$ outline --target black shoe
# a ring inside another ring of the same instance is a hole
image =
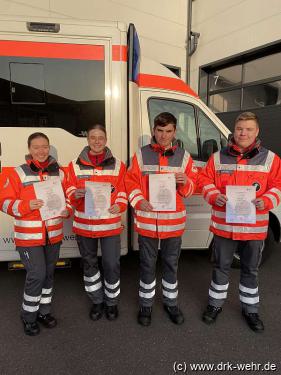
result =
[[[103,303],[99,303],[101,304],[93,304],[90,311],[89,315],[91,320],[96,321],[98,320],[102,317],[103,313],[103,309],[104,307]]]
[[[117,319],[117,318],[119,314],[117,305],[109,306],[106,305],[105,309],[106,317],[108,320],[112,321],[116,319]]]
[[[164,308],[167,313],[168,313],[170,320],[174,323],[178,325],[180,325],[184,323],[184,317],[181,311],[178,306],[170,306],[164,305]]]
[[[22,320],[24,326],[24,330],[25,334],[31,336],[35,336],[39,334],[40,332],[40,328],[37,322],[28,322],[24,320]]]
[[[152,308],[150,307],[141,306],[138,315],[138,323],[141,325],[145,326],[149,326],[151,323],[151,318]]]
[[[57,320],[50,314],[43,315],[39,313],[37,317],[37,321],[41,323],[44,327],[49,328],[54,328],[57,324]]]
[[[243,311],[242,310],[242,315],[243,315],[248,325],[252,330],[256,332],[260,332],[264,331],[264,325],[262,321],[259,317],[258,313],[247,313]]]
[[[207,305],[207,307],[203,314],[202,319],[206,324],[210,324],[215,323],[216,320],[218,315],[222,310],[222,308],[220,307],[216,307],[212,305]]]

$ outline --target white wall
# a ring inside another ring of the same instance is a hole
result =
[[[198,49],[192,57],[191,64],[191,85],[197,92],[198,88],[198,70],[200,66],[267,44],[281,39],[281,0],[195,0],[193,3],[193,22],[192,27],[193,31],[200,32],[200,36]]]
[[[50,16],[73,18],[98,20],[131,22],[135,24],[140,38],[141,46],[143,55],[166,64],[181,67],[182,71],[182,77],[185,77],[185,61],[186,55],[185,50],[186,30],[187,8],[187,0],[77,0],[0,0],[0,14],[15,15],[22,15],[27,17],[33,15],[38,16],[40,22],[40,16]]]

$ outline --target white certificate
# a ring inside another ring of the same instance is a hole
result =
[[[166,173],[168,174],[149,174],[149,202],[153,207],[153,211],[176,211],[176,182],[174,174]]]
[[[86,191],[85,198],[85,215],[90,216],[99,217],[105,214],[109,214],[108,210],[111,205],[111,183],[101,183],[89,181],[85,181],[85,186]]]
[[[59,177],[55,178],[51,178],[45,181],[39,182],[33,185],[34,187],[36,198],[44,201],[44,205],[40,208],[40,212],[42,220],[46,220],[54,218],[60,216],[62,211],[66,208],[64,192],[63,191],[60,179]]]
[[[237,186],[228,185],[226,188],[226,195],[228,199],[226,203],[226,223],[237,223],[244,224],[242,223],[256,224],[256,209],[255,205],[252,201],[256,199],[256,188],[253,186]]]

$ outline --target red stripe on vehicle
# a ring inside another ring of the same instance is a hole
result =
[[[127,46],[123,45],[113,45],[112,48],[112,60],[115,61],[122,61],[126,62],[127,60]]]
[[[2,40],[0,43],[0,56],[16,56],[27,57],[50,58],[76,59],[83,60],[104,60],[104,46],[100,45],[73,44],[59,43],[36,42],[16,41],[12,41]]]
[[[156,75],[144,74],[139,74],[138,79],[138,85],[144,87],[158,88],[176,91],[182,92],[186,93],[195,97],[198,97],[198,94],[194,91],[186,84],[181,80],[176,78]]]

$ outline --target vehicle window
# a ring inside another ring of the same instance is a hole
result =
[[[41,64],[34,64],[10,63],[10,77],[11,85],[10,89],[11,101],[12,103],[33,104],[45,104],[46,102],[45,96],[44,77],[44,66]]]
[[[198,151],[197,136],[195,118],[195,110],[193,106],[189,104],[183,102],[166,99],[152,98],[148,101],[149,118],[151,129],[153,129],[154,119],[159,113],[164,112],[169,112],[173,114],[177,119],[177,130],[176,137],[182,142],[183,146],[191,155],[194,159],[198,159],[199,154]]]
[[[62,128],[76,136],[85,136],[85,130],[93,123],[105,124],[105,65],[103,60],[86,60],[54,58],[12,57],[0,56],[0,126],[11,127],[49,127]]]

